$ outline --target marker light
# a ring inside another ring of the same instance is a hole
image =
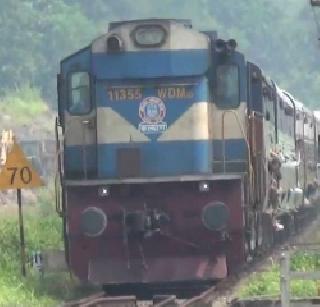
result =
[[[110,187],[108,186],[102,186],[100,187],[99,187],[98,191],[98,195],[101,197],[106,197],[110,195]]]
[[[199,184],[199,191],[202,192],[208,192],[210,190],[210,186],[208,181],[200,181]]]

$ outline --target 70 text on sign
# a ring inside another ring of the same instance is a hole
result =
[[[9,167],[6,169],[10,172],[11,172],[10,184],[13,185],[15,184],[15,181],[17,173],[18,172],[20,179],[24,184],[29,184],[32,180],[32,172],[28,166],[25,166],[20,168],[16,167]],[[19,169],[19,173],[18,171]]]

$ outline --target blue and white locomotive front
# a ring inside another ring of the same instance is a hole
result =
[[[227,251],[221,247],[228,237],[232,242],[229,252],[229,264],[244,262],[244,237],[242,172],[246,171],[247,163],[246,142],[243,134],[246,111],[246,70],[243,56],[237,52],[216,54],[214,50],[214,33],[206,34],[193,30],[189,22],[172,20],[138,20],[111,24],[108,33],[94,40],[90,46],[63,60],[61,64],[59,114],[64,133],[64,165],[66,204],[66,245],[70,265],[80,278],[106,284],[136,282],[159,282],[213,279],[226,277],[227,271]]]
[[[110,32],[94,41],[90,51],[83,51],[87,54],[86,65],[80,70],[89,70],[89,74],[95,79],[90,82],[93,89],[91,96],[93,108],[88,120],[96,121],[96,136],[90,125],[80,123],[69,128],[70,136],[65,138],[72,143],[66,149],[66,171],[78,173],[83,167],[83,146],[86,146],[86,165],[88,174],[96,171],[99,178],[175,176],[190,174],[203,174],[210,173],[210,159],[208,109],[208,83],[205,74],[209,67],[209,42],[207,36],[192,30],[179,23],[143,24],[134,22],[112,26]],[[72,104],[78,104],[83,99],[87,99],[91,97],[83,91],[84,96],[71,102],[69,110],[72,122],[82,120],[72,118]],[[71,78],[78,79],[78,71]],[[84,111],[88,112],[89,106],[85,106]],[[78,143],[74,138],[78,135]],[[74,94],[78,94],[76,88]],[[80,55],[84,60],[84,55]]]

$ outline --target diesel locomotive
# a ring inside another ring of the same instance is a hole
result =
[[[91,44],[62,60],[57,82],[58,94],[58,118],[56,124],[58,155],[57,209],[63,220],[66,260],[71,270],[79,279],[101,285],[147,284],[152,285],[191,282],[209,282],[224,278],[260,251],[266,250],[296,230],[298,224],[316,203],[318,187],[316,174],[318,157],[319,123],[313,113],[264,74],[258,66],[246,60],[244,54],[238,51],[236,41],[232,39],[222,40],[215,31],[196,31],[189,20],[159,19],[111,22],[107,33],[95,39]]]

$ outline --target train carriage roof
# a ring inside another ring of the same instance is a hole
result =
[[[293,95],[282,89],[281,88],[282,93],[288,97],[294,103],[295,107],[297,113],[311,113],[311,111],[307,108],[305,107],[303,103],[297,100]]]
[[[280,88],[276,85],[275,84],[277,94],[280,98],[284,104],[283,108],[290,107],[292,109],[294,108],[295,104],[294,98],[289,94],[287,92]]]
[[[314,115],[317,120],[320,121],[320,111],[314,111]]]

